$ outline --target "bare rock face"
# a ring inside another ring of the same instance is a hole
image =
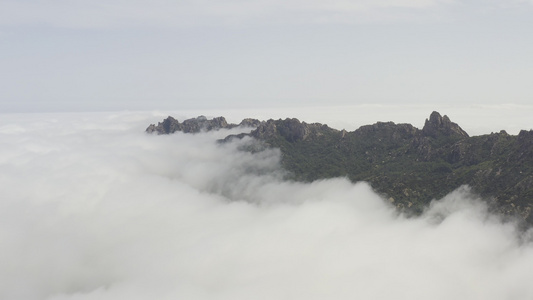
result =
[[[518,142],[519,142],[521,146],[526,147],[533,145],[533,130],[528,130],[530,131],[525,130],[521,130],[519,133],[518,138]]]
[[[462,138],[468,138],[468,135],[458,124],[451,122],[449,118],[446,115],[442,116],[437,112],[435,111],[430,115],[430,119],[426,119],[425,124],[422,130],[424,136],[436,138],[440,136],[450,136]]]
[[[262,123],[256,119],[244,119],[239,125],[228,123],[224,117],[217,117],[212,119],[208,119],[204,116],[202,116],[185,120],[181,123],[173,117],[169,116],[157,125],[151,124],[146,128],[146,133],[169,134],[179,131],[186,133],[197,133],[203,131],[209,131],[223,129],[229,129],[240,126],[251,127],[257,127]]]
[[[200,116],[196,118],[188,119],[181,123],[173,117],[169,116],[161,122],[159,122],[157,126],[153,124],[149,125],[145,132],[149,133],[166,134],[170,134],[179,131],[186,133],[197,133],[203,130],[208,131],[213,130],[217,130],[223,128],[232,128],[238,125],[233,124],[228,124],[224,117],[213,118],[212,120],[208,120],[205,116]]]
[[[278,130],[281,136],[285,138],[288,142],[293,142],[301,140],[305,140],[309,133],[309,126],[305,122],[301,122],[295,118],[290,119],[286,119],[278,124]]]
[[[234,124],[228,124],[224,117],[219,117],[209,120],[204,116],[199,116],[199,117],[191,119],[186,120],[182,122],[183,127],[182,131],[185,133],[195,133],[199,132],[203,130],[207,131],[216,130],[223,128],[232,128],[237,126]]]
[[[276,121],[275,121],[271,119],[263,123],[253,131],[251,132],[251,136],[258,139],[262,140],[266,140],[269,138],[273,137],[277,134],[277,130]]]
[[[159,122],[157,126],[153,124],[150,124],[146,130],[147,133],[151,133],[155,132],[158,134],[167,134],[183,130],[183,126],[179,121],[174,118],[170,116],[169,116],[161,122]]]
[[[325,125],[317,123],[309,124],[305,122],[301,122],[295,118],[288,118],[284,120],[280,119],[276,120],[271,119],[265,122],[262,122],[255,130],[250,133],[251,136],[260,140],[267,141],[278,136],[291,143],[307,140],[311,138],[320,136],[330,132],[338,132],[338,130],[333,129]]]
[[[249,118],[245,118],[247,119],[243,119],[240,123],[239,126],[250,127],[256,128],[260,126],[262,122],[256,119]]]

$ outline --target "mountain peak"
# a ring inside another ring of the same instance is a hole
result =
[[[217,130],[223,128],[232,128],[238,126],[234,124],[228,124],[225,118],[223,117],[214,118],[210,120],[203,116],[198,117],[185,120],[181,123],[176,119],[170,116],[162,121],[164,122],[159,122],[157,126],[154,124],[150,124],[146,131],[146,132],[151,133],[155,132],[158,134],[169,134],[173,133],[177,131],[181,131],[185,133],[197,133],[203,130],[208,131],[213,130]]]
[[[426,119],[425,124],[422,130],[423,136],[433,137],[435,138],[441,136],[452,136],[460,138],[466,138],[470,136],[457,124],[452,122],[446,115],[442,116],[437,111],[433,111],[428,119]]]

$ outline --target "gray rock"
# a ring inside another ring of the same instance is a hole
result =
[[[259,126],[261,122],[255,119],[244,119],[239,125],[227,123],[226,119],[223,117],[217,117],[212,119],[208,119],[204,116],[198,116],[198,117],[185,120],[181,123],[173,117],[169,116],[157,125],[151,124],[146,128],[146,133],[169,134],[179,131],[186,133],[197,133],[203,131],[209,131],[223,129],[230,129],[238,126],[255,127]]]
[[[247,119],[243,119],[240,123],[239,126],[250,127],[256,128],[260,126],[262,122],[256,119],[249,118],[245,118]]]
[[[426,119],[425,124],[422,130],[423,135],[429,137],[437,138],[440,136],[452,136],[462,138],[468,138],[469,136],[458,124],[451,122],[449,118],[446,115],[442,116],[437,112],[435,111],[431,114],[429,119]]]

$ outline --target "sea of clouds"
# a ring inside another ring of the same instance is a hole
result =
[[[533,299],[533,247],[529,232],[518,232],[512,222],[504,222],[489,214],[485,205],[464,187],[437,201],[421,217],[409,218],[398,213],[365,183],[352,183],[342,178],[306,183],[284,182],[279,151],[269,150],[255,154],[239,151],[240,147],[254,142],[250,138],[221,145],[215,141],[228,135],[249,130],[244,128],[196,134],[150,135],[143,132],[147,125],[162,120],[161,114],[152,112],[124,112],[116,113],[3,114],[0,122],[0,299],[44,299],[51,300],[84,299],[456,299]]]

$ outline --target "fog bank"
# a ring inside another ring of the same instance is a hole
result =
[[[0,127],[0,299],[359,299],[529,299],[533,297],[533,287],[530,283],[533,267],[533,247],[527,234],[518,235],[512,223],[505,223],[487,213],[486,207],[465,187],[432,204],[422,217],[408,218],[398,213],[365,183],[352,183],[342,178],[306,183],[286,182],[279,164],[280,153],[274,149],[254,154],[238,151],[239,147],[255,141],[248,139],[219,146],[215,140],[247,129],[237,129],[191,135],[179,133],[167,136],[146,135],[144,130],[156,113],[89,113],[85,114],[35,114],[3,115]]]

